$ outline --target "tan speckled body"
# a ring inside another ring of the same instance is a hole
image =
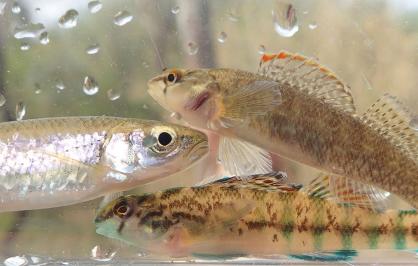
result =
[[[260,256],[286,254],[295,254],[320,251],[375,249],[406,249],[418,247],[418,217],[416,211],[398,211],[390,210],[380,214],[363,208],[342,206],[329,200],[312,197],[301,191],[281,191],[243,185],[235,185],[216,183],[202,187],[172,189],[145,196],[128,196],[120,198],[101,211],[96,219],[99,233],[113,237],[119,225],[120,233],[117,237],[139,246],[140,248],[156,254],[168,254],[175,257],[197,254],[220,255],[232,255],[236,254]],[[129,206],[127,216],[119,218],[116,214],[121,206]],[[105,222],[113,221],[112,227],[106,229]]]

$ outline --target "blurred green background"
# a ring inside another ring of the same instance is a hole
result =
[[[91,12],[88,0],[19,0],[15,1],[0,1],[0,90],[6,101],[0,108],[0,116],[3,121],[16,120],[16,106],[21,101],[26,108],[24,119],[57,116],[102,115],[134,117],[150,119],[173,120],[146,94],[146,81],[162,71],[157,51],[166,67],[225,67],[256,71],[262,51],[275,52],[284,49],[317,58],[351,86],[359,114],[386,92],[396,96],[414,113],[418,113],[418,1],[285,1],[213,0],[162,1],[105,0],[95,3],[96,13]],[[43,257],[78,258],[89,258],[93,247],[99,245],[104,252],[97,257],[109,258],[114,250],[118,258],[138,256],[136,250],[95,235],[93,220],[97,201],[58,209],[0,214],[0,253],[2,257],[36,254]],[[305,182],[317,174],[314,170],[277,158],[274,167],[286,171],[298,182]],[[169,186],[191,184],[192,172],[169,178],[163,182],[139,189],[150,191]],[[15,39],[16,29],[32,24],[42,23],[44,30],[37,31],[34,38]],[[71,8],[78,12],[76,27],[60,28],[58,21]],[[289,29],[299,28],[292,37],[284,37],[275,30],[272,11],[282,28],[291,23]],[[86,76],[90,76],[97,82],[99,89],[93,96],[83,92],[83,83]],[[115,16],[120,11],[127,11],[133,19],[123,26],[114,24]],[[88,54],[86,49],[96,43],[100,50],[94,54]],[[287,9],[292,4],[292,17],[279,18]],[[48,32],[49,42],[38,40],[42,32]]]

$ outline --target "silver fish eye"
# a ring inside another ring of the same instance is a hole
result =
[[[163,145],[161,146],[166,146],[170,144],[172,142],[173,138],[170,133],[166,132],[161,132],[158,136],[158,140],[159,144]]]

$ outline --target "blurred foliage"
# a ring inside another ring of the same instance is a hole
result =
[[[0,18],[0,84],[7,99],[6,105],[0,108],[4,119],[15,116],[16,102],[23,101],[27,107],[25,119],[56,116],[101,115],[136,117],[151,119],[169,119],[166,113],[146,94],[146,81],[161,71],[157,50],[166,67],[227,67],[256,71],[260,55],[258,51],[260,45],[264,45],[269,53],[284,49],[317,58],[331,69],[352,87],[355,102],[360,114],[386,91],[399,97],[413,112],[417,113],[418,77],[416,73],[418,65],[418,18],[416,10],[394,10],[400,2],[390,1],[305,1],[299,0],[289,1],[296,8],[299,30],[292,38],[284,38],[276,33],[273,26],[271,13],[275,6],[275,1],[226,0],[149,1],[120,1],[102,0],[103,8],[96,15],[88,12],[86,0],[68,1],[41,1],[19,0],[22,10],[20,14],[12,14],[11,9],[12,2],[8,0],[4,13]],[[51,210],[31,211],[18,232],[1,248],[3,255],[34,254],[72,258],[88,257],[91,248],[100,242],[112,246],[120,246],[95,234],[93,222],[96,202]],[[20,40],[12,38],[15,26],[30,22],[44,24],[49,34],[50,43],[42,46],[37,38]],[[314,171],[294,163],[279,161],[279,168],[292,173],[300,180],[314,177]],[[72,7],[80,12],[77,26],[70,29],[59,28],[57,22],[60,16]],[[83,79],[87,75],[93,76],[101,88],[96,95],[88,96],[82,92]],[[120,10],[128,10],[134,19],[123,27],[113,24],[113,16]],[[0,219],[1,237],[5,237],[15,217],[11,214],[1,214]],[[114,101],[109,100],[106,92],[110,89],[122,89],[121,97]],[[187,45],[191,40],[200,46],[197,55],[189,55]],[[94,55],[86,55],[86,48],[95,43],[100,44],[100,51]],[[135,252],[123,246],[118,252],[119,256],[135,256]],[[226,43],[217,42],[217,38],[222,30],[227,34]],[[62,80],[66,88],[62,92],[56,89],[57,80]],[[32,47],[27,51],[19,50],[22,42],[28,42]],[[167,185],[181,185],[177,178],[170,178]],[[42,92],[35,95],[35,83],[39,84]],[[180,8],[179,13],[174,15],[171,11],[176,5]],[[152,186],[147,190],[157,190],[159,186]],[[316,29],[310,29],[309,24],[317,25]]]

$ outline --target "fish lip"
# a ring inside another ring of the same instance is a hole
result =
[[[185,106],[186,109],[194,111],[198,110],[203,104],[207,102],[207,100],[211,97],[210,93],[211,92],[205,91],[194,97],[192,101]]]

